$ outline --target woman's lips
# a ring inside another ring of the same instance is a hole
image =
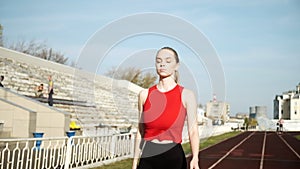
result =
[[[159,69],[159,72],[166,72],[168,70],[164,69]]]

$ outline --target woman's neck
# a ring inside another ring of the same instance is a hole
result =
[[[157,88],[162,92],[166,92],[174,88],[177,84],[174,80],[173,78],[169,77],[161,79],[160,79],[157,85]]]

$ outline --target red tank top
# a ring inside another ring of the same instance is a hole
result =
[[[184,123],[186,116],[186,110],[182,103],[181,95],[184,87],[178,85],[170,91],[166,92],[160,92],[155,85],[148,90],[148,95],[146,100],[143,106],[143,115],[142,117],[144,125],[144,140],[150,141],[154,139],[163,140],[171,140],[176,143],[182,143],[182,132]]]

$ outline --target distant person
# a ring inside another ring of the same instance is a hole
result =
[[[279,128],[279,132],[281,132],[282,134],[283,130],[283,122],[284,124],[283,118],[280,118],[278,122]]]
[[[43,86],[43,84],[39,84],[41,85],[37,86],[35,94],[36,97],[43,97],[44,84]]]
[[[249,120],[246,116],[244,119],[244,122],[245,130],[248,131],[249,125]]]
[[[3,79],[4,81],[4,77],[5,76],[1,75],[0,80],[0,87],[4,87],[2,83]]]
[[[48,102],[49,106],[53,106],[53,93],[54,95],[53,88],[54,85],[53,82],[51,74],[48,78],[49,82],[48,83]]]

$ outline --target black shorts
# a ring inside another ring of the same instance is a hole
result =
[[[158,144],[151,142],[146,142],[145,144],[139,164],[138,169],[185,169],[187,168],[187,164],[184,152],[183,151],[181,144],[174,143],[164,144]]]

